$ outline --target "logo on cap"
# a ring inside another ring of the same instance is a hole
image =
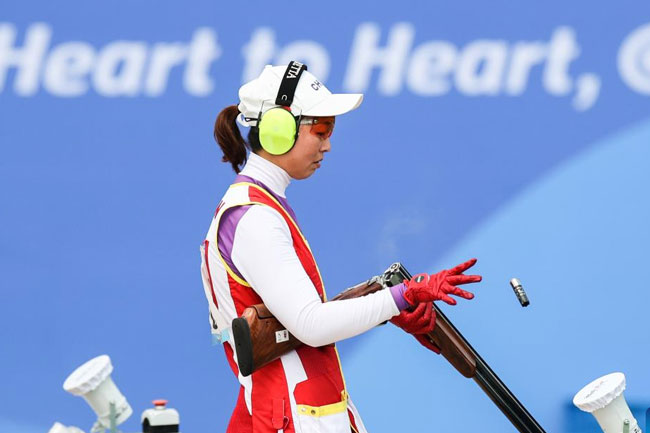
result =
[[[291,78],[291,79],[295,78],[299,76],[299,72],[303,64],[299,62],[295,61],[293,61],[289,66],[289,67],[286,74],[286,78]]]

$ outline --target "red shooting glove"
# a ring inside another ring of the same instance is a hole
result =
[[[425,334],[432,331],[435,326],[436,315],[431,302],[424,302],[417,305],[415,309],[411,311],[407,310],[402,310],[400,314],[390,319],[390,322],[402,329],[406,332],[412,334]]]
[[[456,305],[457,301],[448,295],[455,295],[467,299],[471,299],[475,296],[471,292],[465,291],[455,286],[458,285],[480,282],[482,278],[480,275],[463,275],[463,272],[470,268],[476,263],[477,259],[472,259],[449,270],[444,270],[435,274],[420,274],[416,275],[410,280],[404,282],[407,288],[403,295],[405,300],[412,305],[417,305],[423,302],[429,302],[437,300],[441,300],[451,305]]]
[[[402,329],[406,332],[412,334],[422,345],[438,354],[440,353],[440,349],[430,341],[426,334],[434,330],[436,315],[432,302],[421,302],[413,311],[404,310],[398,315],[392,318],[391,322]]]

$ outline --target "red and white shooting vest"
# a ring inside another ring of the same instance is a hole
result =
[[[277,432],[294,433],[333,433],[366,432],[358,413],[349,399],[336,348],[333,344],[317,348],[304,345],[263,367],[248,377],[242,377],[238,370],[232,341],[227,341],[224,346],[228,361],[241,385],[239,397],[227,431],[231,433],[252,432],[256,433]],[[210,314],[220,332],[228,329],[233,319],[240,316],[245,308],[263,302],[254,289],[231,269],[221,255],[217,246],[218,227],[224,212],[235,207],[250,205],[268,206],[276,211],[284,218],[290,230],[296,254],[322,301],[326,302],[326,295],[319,270],[308,244],[299,227],[290,214],[274,196],[261,186],[248,182],[240,182],[232,185],[224,196],[216,212],[202,247],[202,271],[205,293],[209,304]]]

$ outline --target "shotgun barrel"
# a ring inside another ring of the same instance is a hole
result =
[[[472,378],[509,420],[520,433],[546,433],[541,426],[503,382],[451,322],[434,302],[434,308],[436,312],[436,328],[428,335],[430,339],[441,348],[441,354],[465,377]],[[400,263],[397,271],[404,280],[410,280],[412,276]],[[453,342],[450,350],[448,342]],[[462,357],[458,357],[458,353],[462,353]]]

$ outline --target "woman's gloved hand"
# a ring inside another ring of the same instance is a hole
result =
[[[436,315],[431,302],[425,302],[418,304],[414,310],[405,309],[398,315],[393,317],[390,322],[402,329],[406,332],[412,334],[425,334],[434,330]]]
[[[451,305],[456,305],[457,301],[448,295],[454,295],[467,299],[471,299],[475,296],[470,292],[461,289],[455,286],[470,283],[480,282],[483,278],[479,275],[463,275],[463,272],[470,268],[476,263],[477,259],[472,259],[451,269],[442,271],[435,274],[419,274],[404,282],[406,289],[403,294],[404,299],[413,307],[421,303],[441,300]]]
[[[393,317],[390,322],[404,330],[406,332],[411,334],[425,347],[439,354],[441,350],[433,343],[432,343],[426,334],[433,331],[435,325],[436,315],[432,302],[424,302],[417,305],[416,309],[410,310],[404,310],[398,315]]]

